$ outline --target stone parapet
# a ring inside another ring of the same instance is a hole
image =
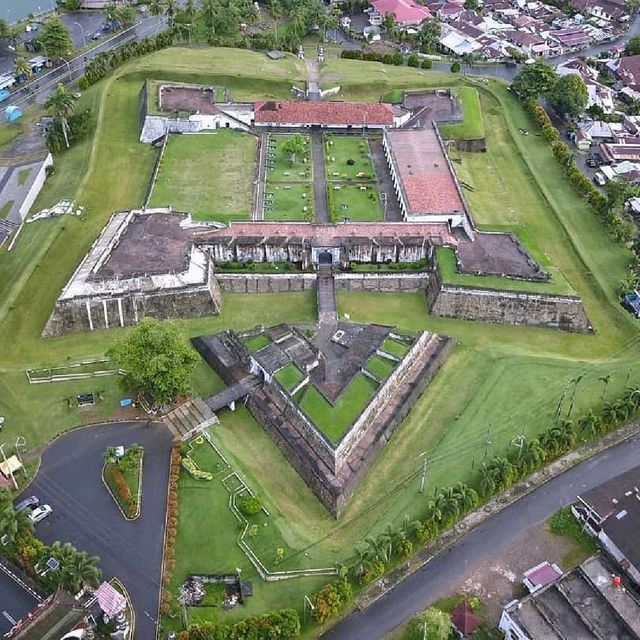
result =
[[[588,332],[592,330],[580,298],[575,296],[565,296],[481,289],[469,287],[443,285],[430,304],[430,312],[437,316],[514,325],[540,326],[575,332]]]
[[[316,273],[308,273],[258,274],[248,273],[223,273],[216,271],[215,278],[222,292],[237,293],[272,293],[295,292],[313,289],[316,287]]]
[[[405,272],[390,272],[338,273],[334,275],[336,289],[348,291],[358,291],[404,293],[413,293],[425,290],[431,277],[430,273],[425,271],[413,273]]]

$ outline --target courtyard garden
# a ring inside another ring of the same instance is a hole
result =
[[[141,502],[141,495],[144,449],[137,445],[133,445],[120,452],[117,447],[110,447],[105,451],[104,458],[105,462],[102,473],[103,480],[112,496],[126,519],[132,520],[140,516]]]
[[[354,135],[326,135],[324,142],[326,175],[329,181],[356,181],[360,182],[375,181],[375,174],[370,156],[369,142],[367,137]]]
[[[231,220],[250,219],[253,188],[253,180],[257,142],[253,135],[222,129],[200,134],[171,136],[162,159],[159,174],[151,196],[150,205],[159,207],[170,205],[174,210],[191,213],[197,220],[213,220],[226,223]]]
[[[274,374],[276,378],[288,392],[293,391],[305,377],[304,373],[292,362],[291,362]]]
[[[570,381],[582,376],[575,392],[573,416],[599,410],[637,381],[638,344],[636,323],[619,308],[615,290],[631,254],[612,241],[586,205],[569,187],[542,137],[519,135],[519,129],[535,130],[532,121],[502,84],[491,81],[475,86],[480,96],[487,139],[487,154],[463,153],[455,172],[475,189],[466,194],[478,225],[488,229],[508,225],[522,230],[583,300],[595,333],[585,336],[544,329],[483,324],[428,316],[422,294],[338,293],[339,314],[358,321],[395,325],[406,331],[430,330],[457,338],[455,350],[377,462],[337,523],[326,511],[245,408],[225,413],[215,432],[216,444],[269,511],[285,543],[269,542],[269,525],[265,530],[264,549],[283,548],[287,567],[315,556],[318,566],[353,559],[356,545],[367,535],[377,535],[387,524],[423,517],[428,496],[453,481],[474,481],[485,449],[490,457],[504,450],[524,425],[526,438],[533,438],[555,421],[555,410]],[[288,96],[290,85],[304,76],[297,62],[288,59],[279,67],[267,67],[264,56],[252,52],[181,48],[158,52],[131,62],[83,93],[78,109],[91,106],[97,115],[95,134],[56,158],[56,173],[47,180],[34,211],[69,197],[87,208],[83,219],[64,217],[27,225],[14,251],[0,254],[0,327],[4,340],[0,356],[0,414],[6,417],[3,433],[9,440],[24,434],[30,449],[42,446],[56,434],[77,425],[115,415],[121,395],[114,377],[99,380],[106,399],[89,416],[68,408],[63,398],[97,386],[75,382],[29,385],[24,370],[99,357],[130,329],[116,329],[44,340],[39,336],[58,294],[113,211],[141,205],[157,151],[138,143],[137,97],[143,79],[151,75],[188,82],[200,81],[233,87],[236,100]],[[301,578],[274,584],[257,581],[235,541],[240,525],[228,508],[229,493],[216,476],[210,483],[181,474],[181,493],[174,588],[191,572],[216,573],[237,564],[254,584],[255,597],[224,615],[233,618],[288,605],[303,613],[303,595],[315,592],[327,578]],[[284,294],[247,295],[225,294],[221,315],[185,321],[185,331],[191,336],[232,328],[237,330],[284,322],[312,323],[315,318],[315,295],[311,292]],[[329,61],[323,71],[326,81],[339,80],[344,98],[375,99],[391,88],[472,84],[473,78],[351,61]],[[205,394],[220,386],[207,366],[195,370],[194,392]],[[418,494],[421,463],[415,452],[428,450],[432,456],[424,497]],[[311,397],[306,408],[320,419],[331,417],[326,406]],[[216,475],[215,458],[208,462],[203,455],[198,464]],[[193,608],[190,620],[219,612]],[[367,387],[363,385],[355,400],[367,402]],[[307,638],[316,637],[317,630],[307,629]]]
[[[264,220],[309,221],[314,220],[314,192],[311,161],[310,141],[309,136],[298,134],[289,135],[272,134],[267,137],[265,190],[264,197]]]
[[[383,217],[382,203],[375,183],[353,184],[328,182],[328,191],[329,214],[331,222],[341,222],[345,220],[352,222],[368,222],[381,221]]]

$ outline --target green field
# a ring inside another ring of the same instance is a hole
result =
[[[353,180],[359,182],[375,181],[375,174],[370,156],[370,152],[368,138],[362,136],[348,135],[327,135],[325,139],[324,150],[325,158],[326,176],[328,181],[349,181]]]
[[[395,363],[386,358],[384,358],[378,355],[374,355],[366,362],[365,369],[383,380],[389,377],[395,368]]]
[[[373,183],[355,184],[328,184],[328,193],[330,220],[336,222],[341,222],[346,218],[352,222],[383,221],[383,211],[378,190]]]
[[[328,514],[259,425],[240,406],[235,413],[226,412],[215,433],[225,453],[264,501],[287,547],[289,567],[306,561],[305,553],[328,563],[351,558],[356,543],[409,515],[412,520],[424,513],[424,499],[417,495],[421,463],[416,452],[429,451],[434,461],[430,466],[425,494],[458,480],[474,482],[491,423],[489,457],[501,451],[523,427],[530,438],[554,422],[555,409],[569,379],[583,376],[575,398],[574,416],[603,405],[601,376],[612,375],[607,394],[614,399],[628,384],[638,384],[638,324],[618,306],[615,290],[631,254],[612,241],[590,210],[567,184],[545,141],[538,135],[520,136],[518,129],[536,130],[514,96],[499,82],[482,83],[462,76],[353,61],[329,60],[323,68],[323,84],[343,87],[337,99],[376,100],[389,89],[473,85],[480,93],[487,143],[485,154],[462,153],[456,172],[476,189],[465,194],[480,229],[513,229],[547,271],[550,264],[582,298],[595,333],[581,335],[537,328],[504,326],[433,317],[426,314],[424,295],[338,292],[339,313],[355,320],[398,326],[398,332],[429,330],[456,338],[456,348],[363,481],[338,522]],[[6,417],[2,435],[9,441],[24,434],[31,449],[45,444],[54,435],[86,421],[96,421],[115,414],[122,393],[113,378],[29,386],[24,372],[28,367],[57,366],[102,355],[128,328],[43,340],[39,336],[59,292],[113,211],[141,205],[157,151],[138,142],[138,93],[146,76],[230,87],[236,100],[289,96],[290,87],[304,78],[303,64],[292,56],[271,66],[265,56],[247,51],[175,48],[135,60],[83,93],[77,109],[92,107],[96,116],[95,134],[56,158],[56,174],[49,178],[35,204],[34,211],[64,199],[74,199],[87,210],[81,219],[68,216],[27,225],[14,251],[0,253],[0,414]],[[195,508],[181,510],[176,577],[190,570],[215,571],[235,562],[236,521],[226,519],[222,506],[214,508],[193,489]],[[238,330],[284,322],[312,323],[315,318],[315,295],[313,291],[293,294],[224,295],[221,315],[184,322],[190,336],[231,328]],[[295,580],[266,585],[252,579],[257,593],[246,609],[229,612],[230,617],[290,604],[301,610],[303,593],[312,594],[324,580]],[[97,391],[98,383],[105,398],[90,415],[67,409],[65,398],[84,391]],[[192,385],[197,393],[214,393],[221,384],[205,365],[197,368]],[[218,530],[220,546],[199,523],[204,518]],[[311,406],[326,418],[326,406]],[[9,136],[1,125],[0,142]],[[317,628],[305,637],[317,637]]]
[[[302,183],[298,182],[284,183],[271,182],[266,184],[264,215],[265,220],[302,221],[313,221],[314,212],[314,201],[313,184],[309,182]]]
[[[292,362],[291,362],[283,368],[276,372],[275,376],[278,381],[284,386],[287,391],[291,391],[303,380],[305,376],[301,370]]]
[[[309,385],[304,389],[302,397],[299,403],[301,409],[324,434],[334,443],[338,443],[358,417],[364,408],[369,402],[377,389],[377,385],[373,381],[362,374],[358,374],[351,381],[338,399],[333,405],[328,402],[313,385]]]
[[[480,101],[478,91],[474,87],[464,86],[453,88],[451,93],[460,100],[463,116],[463,122],[459,123],[445,124],[440,125],[440,129],[444,138],[451,139],[471,140],[485,138],[485,129]]]
[[[272,134],[268,136],[268,145],[266,161],[267,165],[266,175],[267,183],[280,182],[308,182],[312,180],[312,175],[310,149],[310,140],[308,136],[304,136],[307,146],[306,150],[301,157],[297,156],[292,160],[289,154],[285,153],[283,147],[291,136],[284,134]]]
[[[226,222],[230,220],[250,219],[253,187],[253,180],[257,142],[253,135],[223,129],[212,132],[194,135],[182,135],[170,137],[162,160],[158,178],[153,190],[150,206],[170,206],[175,210],[192,213],[196,219]]]

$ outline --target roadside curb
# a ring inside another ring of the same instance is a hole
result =
[[[480,508],[468,514],[453,526],[442,533],[437,539],[423,547],[415,554],[413,558],[394,569],[388,574],[370,585],[357,597],[352,610],[359,611],[364,610],[379,600],[408,577],[425,566],[442,551],[493,516],[554,478],[587,459],[640,434],[640,421],[636,421],[627,426],[612,432],[573,451],[559,458],[515,484],[505,491],[495,496]]]

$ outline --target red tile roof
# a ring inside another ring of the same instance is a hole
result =
[[[422,5],[406,0],[373,0],[370,4],[383,16],[390,14],[394,14],[397,23],[401,24],[406,23],[413,23],[418,24],[433,16],[428,8]]]
[[[482,619],[474,613],[469,605],[466,601],[463,601],[452,610],[450,614],[452,623],[463,636],[466,636],[474,633],[477,628],[481,625]]]
[[[316,102],[290,101],[268,101],[255,103],[255,123],[264,123],[318,125],[349,125],[360,126],[364,124],[368,126],[377,125],[391,126],[393,122],[393,109],[391,105],[379,103]]]
[[[446,158],[433,128],[419,129],[392,130],[385,132],[395,161],[396,172],[404,190],[410,215],[438,215],[464,212],[464,205]]]

